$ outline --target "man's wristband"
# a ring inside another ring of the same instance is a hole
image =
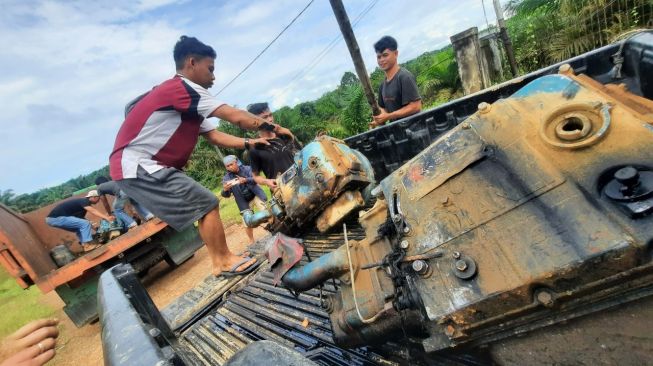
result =
[[[250,142],[249,138],[244,138],[244,146],[246,150],[249,150],[250,148],[250,143],[248,142]]]

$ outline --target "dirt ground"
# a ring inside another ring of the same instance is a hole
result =
[[[60,333],[56,348],[56,357],[46,365],[57,366],[103,365],[103,357],[100,332],[100,326],[98,322],[78,328],[69,320],[63,311],[64,304],[58,297],[54,291],[42,296],[42,303],[58,309],[56,316],[62,320],[59,327]],[[211,267],[205,245],[190,259],[178,267],[172,270],[164,261],[153,267],[143,280],[148,292],[159,309],[163,308],[176,298],[193,287],[202,280],[210,273]],[[231,250],[236,253],[242,252],[248,246],[248,240],[242,225],[234,225],[226,229],[227,242]],[[268,234],[265,230],[258,228],[254,232],[254,238],[258,239]]]

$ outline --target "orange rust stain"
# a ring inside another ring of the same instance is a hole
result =
[[[422,173],[423,171],[421,167],[419,166],[412,166],[408,172],[408,176],[411,181],[418,182],[424,179],[424,177]]]

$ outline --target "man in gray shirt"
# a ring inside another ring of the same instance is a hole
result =
[[[400,67],[397,61],[398,55],[398,43],[393,37],[385,36],[374,44],[377,57],[377,62],[379,66],[385,73],[385,78],[379,88],[378,103],[381,108],[381,114],[373,116],[373,120],[370,124],[371,128],[383,125],[388,121],[394,121],[412,115],[421,111],[421,98],[419,94],[415,78],[408,70]]]

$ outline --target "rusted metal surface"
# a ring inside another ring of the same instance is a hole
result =
[[[336,342],[349,346],[378,342],[405,329],[423,334],[422,346],[428,353],[462,345],[481,345],[596,312],[603,312],[622,303],[653,295],[653,266],[648,253],[653,242],[653,195],[648,187],[653,167],[653,130],[649,119],[653,114],[653,101],[628,94],[622,86],[603,86],[584,77],[576,77],[567,66],[560,75],[551,75],[535,80],[510,97],[492,104],[482,103],[476,113],[381,182],[376,207],[362,214],[359,222],[366,228],[366,239],[349,242],[353,283],[343,273],[339,293],[328,302]]]
[[[351,212],[357,209],[362,208],[365,204],[364,200],[360,191],[347,191],[342,194],[320,214],[316,221],[316,226],[320,232],[325,232],[340,222]]]
[[[40,237],[33,231],[29,223],[24,216],[16,213],[5,206],[0,206],[0,244],[2,248],[0,252],[0,262],[12,276],[19,278],[19,284],[25,289],[28,281],[34,281],[35,279],[45,275],[57,268],[50,256],[48,249],[44,247]],[[23,278],[26,274],[28,279]]]
[[[328,210],[320,220],[320,230],[324,232],[346,215],[345,208],[352,210],[360,205],[349,203],[347,198],[343,198],[338,201],[334,209],[327,208],[346,191],[353,191],[364,188],[374,182],[373,171],[367,160],[358,152],[351,149],[341,141],[327,136],[320,136],[295,155],[295,164],[279,178],[279,185],[273,194],[271,206],[279,208],[277,212],[273,212],[277,218],[270,228],[276,231],[290,233],[305,230],[317,216]]]
[[[44,276],[35,279],[35,283],[42,292],[46,293],[78,277],[88,270],[108,260],[117,256],[126,250],[140,243],[166,228],[167,224],[157,219],[142,224],[137,229],[131,230],[110,242],[95,249],[78,258],[70,264],[55,270]]]
[[[300,262],[304,253],[304,249],[297,239],[285,236],[284,234],[277,233],[273,238],[271,245],[267,249],[265,253],[274,274],[274,282],[275,286],[279,284],[281,279],[287,271],[291,269],[296,264]]]

